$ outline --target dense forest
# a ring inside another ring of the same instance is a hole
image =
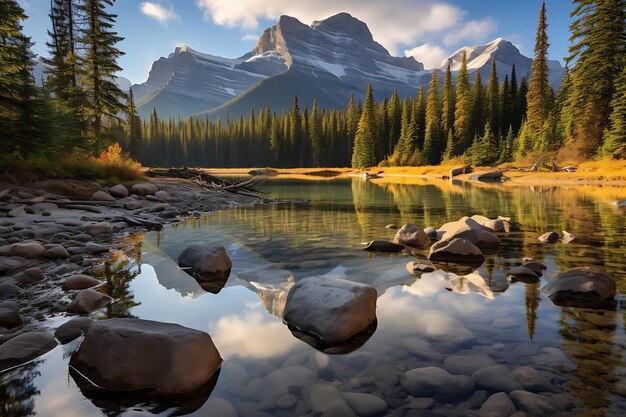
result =
[[[320,109],[314,101],[309,109],[294,97],[292,110],[277,112],[267,107],[261,111],[214,121],[205,118],[161,119],[155,109],[148,120],[139,120],[132,93],[125,94],[114,84],[118,57],[124,54],[114,46],[122,39],[113,30],[116,16],[106,11],[115,0],[55,0],[51,1],[50,57],[46,61],[49,76],[43,88],[36,88],[31,73],[33,62],[30,39],[22,33],[21,21],[27,17],[15,0],[0,0],[0,132],[4,158],[23,159],[35,155],[96,154],[115,141],[134,158],[149,166],[185,165],[227,167],[256,166],[295,167],[350,166],[357,168],[376,166],[434,165],[449,160],[463,160],[474,165],[494,165],[534,155],[553,154],[563,159],[578,160],[600,157],[626,158],[626,0],[575,0],[570,27],[569,69],[557,92],[548,85],[548,27],[545,3],[541,6],[530,78],[518,80],[515,70],[499,81],[494,60],[486,84],[478,70],[470,81],[466,57],[454,79],[449,68],[444,74],[434,70],[430,85],[420,87],[414,98],[402,99],[395,94],[377,104],[369,87],[364,103],[350,101],[344,109]]]

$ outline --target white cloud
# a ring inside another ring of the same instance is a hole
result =
[[[389,0],[385,1],[375,0],[319,0],[315,1],[305,0],[196,0],[196,4],[203,11],[205,19],[226,27],[238,27],[246,29],[257,29],[260,19],[276,19],[283,14],[294,16],[307,25],[313,21],[322,19],[340,12],[347,12],[367,23],[375,39],[395,54],[401,45],[411,45],[416,43],[439,39],[456,28],[461,27],[462,34],[475,38],[481,30],[485,33],[485,27],[493,27],[493,22],[489,19],[474,22],[465,20],[466,12],[459,7],[437,0]]]
[[[173,8],[167,9],[161,5],[157,3],[151,2],[142,2],[140,5],[140,9],[142,13],[156,20],[161,23],[165,23],[171,20],[179,21],[181,17],[174,12]]]
[[[448,52],[442,48],[438,46],[429,44],[424,44],[408,50],[404,51],[405,56],[410,56],[414,57],[417,61],[422,62],[426,68],[433,68],[439,64],[450,55]]]
[[[251,34],[245,34],[245,35],[241,37],[241,41],[249,42],[250,41],[255,41],[255,42],[259,39],[259,35]]]
[[[497,26],[494,20],[490,18],[486,18],[481,20],[466,22],[460,30],[456,31],[450,31],[444,38],[444,43],[447,45],[452,45],[461,42],[465,42],[480,41],[490,34],[494,32]]]

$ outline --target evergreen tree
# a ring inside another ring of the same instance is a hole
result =
[[[461,67],[457,75],[456,86],[456,103],[454,128],[455,142],[456,149],[455,154],[458,155],[464,153],[469,146],[471,142],[472,99],[469,80],[469,76],[467,68],[467,53],[464,51]]]
[[[520,85],[517,96],[517,100],[519,128],[520,130],[523,123],[526,118],[527,110],[527,101],[528,83],[526,77],[522,76],[520,83]]]
[[[453,133],[452,129],[449,129],[448,132],[447,136],[446,147],[444,152],[443,157],[444,160],[448,160],[452,159],[455,155],[455,142]]]
[[[485,90],[482,81],[480,69],[477,69],[472,89],[471,125],[471,133],[472,137],[477,136],[481,138],[484,132],[486,108],[485,103]]]
[[[376,163],[374,146],[376,138],[376,122],[375,105],[371,83],[369,83],[365,101],[355,137],[355,141],[352,158],[352,168],[361,168],[374,166]]]
[[[518,94],[519,86],[517,80],[515,66],[514,64],[512,67],[510,85],[511,120],[510,122],[513,129],[513,134],[516,136],[521,126],[521,122],[524,116],[520,109],[519,92]]]
[[[314,98],[311,114],[309,118],[309,135],[311,143],[313,160],[312,162],[314,167],[320,167],[325,166],[325,161],[323,157],[325,156],[325,139],[322,130],[322,125],[316,100]]]
[[[127,117],[126,122],[126,138],[129,148],[130,154],[134,159],[138,159],[141,154],[141,148],[143,137],[141,121],[135,104],[132,88],[129,91],[128,100],[126,108],[126,113]]]
[[[424,159],[424,163],[428,165],[435,165],[441,163],[443,135],[441,130],[442,124],[442,117],[441,102],[439,96],[438,71],[434,70],[432,74],[428,92],[426,115],[426,127],[425,138],[422,155]]]
[[[401,121],[401,131],[400,138],[394,149],[393,159],[396,165],[401,166],[406,165],[417,148],[417,137],[418,135],[416,122],[412,115],[412,113],[409,109],[409,103],[407,100],[403,100],[402,104]]]
[[[448,63],[444,80],[442,95],[442,132],[448,132],[454,129],[455,113],[455,108],[456,100],[450,65],[450,63]]]
[[[583,156],[589,156],[595,153],[600,145],[600,141],[609,125],[609,117],[611,113],[611,101],[616,90],[616,80],[626,64],[626,0],[574,0],[575,8],[570,15],[574,20],[570,26],[571,33],[568,63],[575,63],[571,69],[572,89],[565,111],[569,113],[572,122],[570,139]]]
[[[418,92],[417,100],[413,104],[413,117],[416,127],[417,137],[416,148],[423,149],[424,144],[425,140],[426,120],[426,109],[427,105],[426,100],[426,95],[423,86],[420,85]]]
[[[398,95],[398,93],[395,89],[389,101],[387,114],[389,121],[388,120],[389,128],[389,147],[387,151],[389,154],[393,153],[394,148],[398,142],[400,137],[401,129],[402,105]]]
[[[491,70],[486,94],[487,106],[486,114],[488,124],[489,122],[493,132],[499,132],[500,128],[500,101],[498,81],[495,58],[492,55],[491,64]]]
[[[604,142],[601,151],[602,155],[618,158],[626,158],[626,64],[622,69],[620,76],[616,79],[615,84],[616,89],[611,102],[611,112],[609,120],[609,127],[604,137]]]
[[[112,30],[117,16],[106,11],[107,6],[113,6],[115,0],[85,0],[78,6],[83,16],[85,28],[81,40],[85,50],[84,64],[81,75],[81,82],[84,86],[87,98],[87,115],[90,121],[90,129],[93,136],[95,152],[99,151],[102,144],[103,136],[103,118],[118,119],[118,114],[125,109],[122,101],[126,96],[115,83],[116,75],[121,69],[117,63],[117,59],[124,54],[115,45],[124,39]]]
[[[507,132],[512,123],[512,116],[513,108],[511,100],[511,89],[508,77],[508,74],[506,74],[504,82],[500,86],[498,96],[499,94],[499,126],[498,133]]]
[[[484,130],[484,134],[481,136],[476,135],[471,150],[472,164],[476,166],[488,166],[495,163],[498,157],[496,139],[492,132],[490,124],[486,123]]]
[[[546,11],[545,2],[542,2],[536,36],[534,52],[534,57],[531,68],[531,73],[530,84],[527,95],[527,120],[531,131],[539,133],[548,118],[551,107],[551,91],[548,79],[548,57],[547,57],[549,45],[546,31],[547,29]]]
[[[290,154],[289,159],[294,166],[298,166],[300,146],[302,142],[302,123],[299,105],[297,96],[294,96],[294,99],[290,116],[289,124],[290,128],[289,135],[289,146]]]

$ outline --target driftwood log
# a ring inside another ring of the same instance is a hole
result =
[[[252,197],[261,198],[259,194],[265,194],[256,188],[255,177],[245,181],[234,182],[214,176],[203,171],[185,168],[179,169],[175,168],[160,170],[147,170],[146,175],[150,177],[165,177],[186,179],[199,185],[207,190],[219,190]]]

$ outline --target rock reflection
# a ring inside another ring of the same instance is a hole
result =
[[[377,321],[376,319],[364,329],[347,340],[336,343],[332,343],[321,339],[312,334],[307,333],[300,331],[294,327],[288,326],[293,336],[303,341],[318,350],[327,354],[346,354],[355,351],[364,345],[372,336],[375,332],[377,327]]]
[[[34,381],[41,373],[37,370],[42,360],[37,360],[14,370],[0,374],[0,415],[5,416],[18,417],[35,416],[35,398],[40,392]]]
[[[160,396],[156,399],[148,393],[140,392],[109,392],[97,389],[77,371],[70,367],[68,372],[83,395],[108,416],[116,416],[125,414],[130,409],[137,412],[145,412],[153,414],[162,414],[170,417],[188,415],[200,409],[208,400],[218,381],[220,370],[216,371],[210,381],[198,389],[188,393],[174,396]]]

